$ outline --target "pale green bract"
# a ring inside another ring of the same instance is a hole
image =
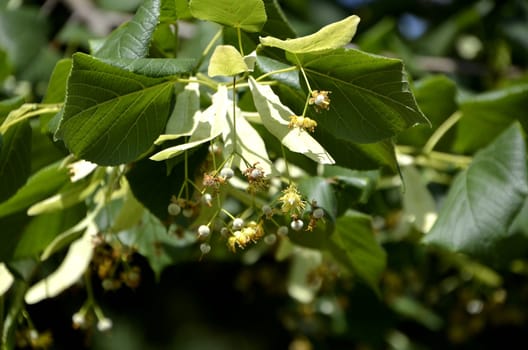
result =
[[[269,36],[260,38],[260,43],[265,46],[275,47],[293,53],[304,53],[323,50],[340,48],[348,44],[355,35],[360,19],[357,15],[352,15],[343,20],[325,26],[315,33],[305,36],[299,38],[282,40],[274,37]]]
[[[256,107],[263,124],[269,132],[279,139],[281,143],[293,152],[300,153],[321,164],[333,164],[334,160],[331,156],[307,131],[296,128],[289,128],[289,117],[295,115],[287,106],[283,105],[278,97],[269,86],[260,84],[250,77],[249,84]]]
[[[151,156],[150,159],[158,161],[165,160],[176,156],[187,150],[198,146],[213,139],[222,133],[222,131],[225,127],[224,119],[226,114],[228,97],[227,96],[227,89],[225,86],[221,85],[213,96],[213,102],[203,113],[199,114],[199,118],[195,128],[193,130],[188,142],[172,147],[167,148]]]

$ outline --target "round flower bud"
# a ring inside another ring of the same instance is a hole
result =
[[[277,238],[275,234],[268,234],[270,235],[266,235],[264,239],[264,242],[269,245],[273,245],[276,242]]]
[[[200,225],[198,229],[198,234],[200,238],[205,238],[209,236],[211,232],[209,227],[206,225]]]
[[[183,217],[184,215],[187,219],[188,218],[192,217],[194,213],[193,209],[189,208],[187,208],[183,210]]]
[[[288,227],[286,226],[280,226],[277,230],[277,234],[280,236],[286,236],[288,233]]]
[[[168,213],[173,216],[176,216],[180,214],[181,212],[181,208],[178,204],[174,203],[170,203],[172,204],[169,204],[167,210],[168,208]]]
[[[224,177],[225,179],[229,179],[233,177],[234,175],[234,171],[230,168],[223,168],[220,172],[220,176]]]
[[[299,231],[303,228],[304,224],[302,220],[298,219],[291,221],[290,227],[295,231]]]
[[[211,249],[211,246],[207,243],[202,243],[200,246],[200,250],[203,255],[204,253],[204,255],[209,253]]]
[[[317,219],[321,219],[324,215],[324,210],[321,208],[316,208],[312,213],[313,218]]]
[[[85,314],[80,312],[77,312],[72,315],[72,321],[75,327],[81,327],[85,326],[86,322]]]
[[[263,213],[267,216],[271,216],[272,214],[272,208],[268,205],[263,205],[262,208]]]
[[[97,329],[102,332],[107,331],[111,329],[113,325],[112,320],[108,318],[103,318],[99,320],[97,324]]]
[[[321,105],[325,100],[325,96],[322,94],[320,94],[315,97],[314,102],[317,105]]]
[[[210,193],[206,193],[202,196],[202,200],[205,204],[210,205],[211,205],[212,199],[212,195]]]
[[[235,218],[232,225],[233,227],[233,229],[237,230],[242,228],[244,224],[244,220],[241,218]]]

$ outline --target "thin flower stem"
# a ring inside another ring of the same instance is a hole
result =
[[[237,152],[237,137],[236,118],[236,79],[237,78],[233,77],[233,148],[234,152]]]
[[[449,130],[452,127],[459,121],[463,114],[459,111],[456,111],[439,126],[431,136],[424,146],[422,151],[424,154],[428,154],[432,152],[432,151],[436,145],[440,140]]]
[[[239,49],[242,56],[244,56],[244,52],[242,44],[241,32],[240,27],[237,27],[237,33]]]

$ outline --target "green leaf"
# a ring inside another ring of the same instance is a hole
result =
[[[507,237],[509,231],[509,227],[517,213],[521,208],[528,193],[525,145],[521,129],[518,124],[514,124],[504,132],[487,147],[476,154],[469,168],[458,175],[451,188],[440,212],[438,219],[428,235],[424,239],[425,243],[441,246],[454,251],[485,258],[497,258],[495,249],[497,242]]]
[[[281,8],[277,0],[264,0],[266,14],[267,16],[267,20],[264,26],[261,31],[261,33],[269,36],[273,36],[281,39],[294,38],[297,36],[294,30],[288,21]]]
[[[260,85],[250,76],[249,84],[256,107],[260,115],[261,121],[268,131],[280,140],[282,144],[292,151],[303,154],[315,161],[322,164],[333,164],[334,160],[331,156],[307,131],[296,128],[289,128],[289,118],[295,114],[287,106],[283,105],[278,97],[269,86]]]
[[[63,210],[83,201],[95,191],[99,185],[99,182],[81,181],[66,187],[58,193],[44,200],[34,204],[28,209],[27,213],[29,216],[33,216]]]
[[[296,56],[300,64],[305,70],[312,89],[331,91],[330,111],[320,115],[311,111],[310,116],[317,121],[319,126],[329,132],[336,138],[361,143],[371,143],[391,137],[413,125],[428,122],[420,110],[409,88],[401,60],[367,54],[357,50],[349,49],[338,49],[322,53],[300,54]]]
[[[327,179],[320,177],[304,177],[298,183],[298,187],[300,191],[304,196],[308,202],[312,203],[314,201],[316,202],[317,206],[323,208],[332,221],[335,221],[337,212],[337,200],[335,195],[335,191]]]
[[[528,84],[522,84],[509,87],[499,90],[484,93],[468,99],[462,102],[460,108],[462,116],[457,126],[457,136],[453,147],[456,152],[471,153],[485,146],[488,142],[496,137],[514,121],[518,120],[527,131],[528,129],[528,122],[525,117],[528,106]]]
[[[56,211],[52,213],[41,215],[32,219],[25,228],[16,247],[14,254],[13,259],[34,258],[38,257],[39,255],[57,235],[66,229],[80,221],[85,214],[84,205],[79,205],[63,211]]]
[[[100,58],[121,58],[136,59],[146,57],[148,53],[150,41],[158,23],[160,14],[160,0],[145,0],[138,9],[131,21],[114,31],[96,51],[94,55]]]
[[[47,27],[45,21],[45,17],[40,15],[36,9],[27,7],[21,7],[15,10],[0,9],[0,48],[7,53],[9,62],[15,67],[18,72],[22,72],[33,63],[34,58],[38,55],[42,47],[47,44]]]
[[[120,59],[101,59],[101,61],[116,67],[138,74],[155,78],[164,77],[172,75],[179,75],[184,73],[188,73],[192,71],[196,62],[195,59],[179,58],[142,58],[136,59],[122,58]]]
[[[66,95],[67,80],[71,70],[72,64],[72,59],[63,59],[56,63],[56,64],[49,81],[47,90],[43,100],[44,103],[59,103],[64,102]],[[56,128],[50,128],[49,122],[57,114],[46,114],[41,116],[41,125],[42,131],[46,131],[51,130],[55,133]]]
[[[427,233],[429,231],[437,217],[436,207],[435,202],[424,181],[419,171],[412,166],[404,166],[400,168],[405,188],[405,191],[403,195],[403,203],[404,213],[406,217],[420,232]]]
[[[134,166],[125,174],[135,198],[143,204],[151,213],[155,215],[164,222],[169,218],[167,207],[170,202],[172,195],[178,195],[187,175],[185,169],[197,169],[203,162],[208,152],[208,145],[203,145],[187,151],[187,168],[185,165],[185,156],[181,155],[171,159],[173,168],[172,171],[167,171],[167,162],[159,162],[153,161],[147,158],[134,163]],[[188,174],[190,178],[194,180],[192,174]]]
[[[208,70],[208,74],[210,77],[221,76],[233,76],[248,71],[248,68],[240,52],[234,47],[230,45],[218,45],[215,49],[210,59]]]
[[[228,98],[226,86],[219,86],[219,90],[213,96],[213,101],[211,106],[206,109],[203,113],[196,113],[195,116],[197,116],[196,123],[191,135],[187,142],[179,145],[167,148],[151,156],[150,159],[158,161],[164,160],[175,157],[187,150],[198,146],[213,139],[222,133],[225,128],[225,122],[224,122],[227,111],[227,106]],[[174,135],[162,135],[161,139],[166,140]]]
[[[31,176],[23,187],[13,196],[7,201],[0,204],[0,218],[24,209],[36,202],[45,198],[53,194],[68,181],[68,168],[61,166],[61,162],[57,162],[46,167]]]
[[[125,232],[125,237],[132,244],[137,247],[138,252],[147,258],[150,266],[154,272],[157,278],[159,278],[164,268],[172,264],[176,261],[183,258],[183,249],[193,242],[188,239],[183,239],[173,234],[169,234],[159,219],[147,211],[145,211],[141,219],[141,223],[129,231],[131,232]],[[176,259],[168,252],[168,248],[175,248],[178,252]]]
[[[347,202],[348,205],[355,196],[357,196],[360,203],[365,203],[376,188],[380,176],[380,172],[371,170],[369,171],[362,171],[354,170],[334,165],[329,166],[325,166],[323,170],[323,176],[332,179],[333,183],[339,182],[336,185],[342,184],[345,188],[348,187],[359,190],[359,193],[351,194],[348,191],[343,193],[341,190],[336,190],[336,194],[344,198]]]
[[[443,75],[433,75],[425,78],[415,83],[413,88],[417,103],[424,114],[429,120],[432,125],[420,125],[403,131],[398,137],[398,144],[402,144],[411,145],[417,147],[423,147],[429,138],[438,127],[451,115],[456,111],[458,107],[456,102],[457,88],[455,82]],[[453,138],[454,129],[448,134],[444,135],[435,149],[448,151]]]
[[[229,159],[233,154],[232,160],[227,164],[234,165],[243,172],[250,166],[257,164],[261,167],[267,176],[275,172],[272,164],[269,158],[265,143],[261,136],[255,129],[242,115],[241,111],[237,106],[234,117],[232,108],[228,108],[225,120],[225,127],[222,133],[222,137],[224,144],[223,154],[225,159]],[[230,104],[233,102],[230,99]]]
[[[183,136],[190,136],[197,126],[200,115],[200,99],[199,82],[192,82],[187,84],[182,92],[178,94],[174,108],[166,126],[165,135],[160,135],[156,141],[157,145],[162,141],[172,139],[176,139]]]
[[[31,168],[30,156],[31,154],[31,136],[32,132],[28,122],[22,122],[14,125],[8,129],[4,135],[1,135],[0,156],[0,188],[0,202],[4,201],[16,193],[19,188],[24,185],[30,174]]]
[[[93,237],[98,231],[97,227],[91,225],[85,232],[82,237],[71,244],[67,253],[60,266],[50,275],[29,288],[25,296],[25,302],[28,304],[34,304],[48,298],[53,298],[74,284],[82,275],[90,263],[93,252]]]
[[[104,63],[90,56],[78,53],[73,56],[72,72],[68,81],[68,93],[61,122],[57,134],[65,143],[72,153],[81,158],[103,165],[116,165],[134,160],[150,148],[153,142],[164,128],[169,112],[173,90],[173,83],[160,78],[151,78],[128,72]]]
[[[369,216],[356,212],[349,212],[348,214],[337,219],[336,224],[336,230],[332,236],[332,240],[340,249],[344,250],[350,266],[360,279],[373,289],[378,292],[378,284],[386,265],[386,253],[379,245],[374,236],[371,220]]]
[[[195,18],[210,21],[240,29],[249,32],[257,32],[261,30],[267,19],[265,8],[264,4],[262,0],[247,0],[243,1],[221,0],[191,0],[189,4],[191,13]]]
[[[15,110],[22,106],[24,103],[24,98],[21,96],[17,96],[1,101],[0,102],[0,122],[1,124],[11,111]]]
[[[266,46],[275,47],[293,53],[305,53],[340,48],[349,43],[355,34],[360,20],[359,16],[353,15],[343,20],[328,25],[322,28],[316,33],[298,38],[282,40],[274,37],[266,37],[260,38],[261,44]]]

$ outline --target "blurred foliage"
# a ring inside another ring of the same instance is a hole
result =
[[[354,14],[362,18],[350,47],[356,60],[387,67],[398,66],[398,62],[365,53],[401,59],[410,79],[412,97],[431,123],[405,129],[420,119],[412,116],[397,130],[360,144],[362,131],[324,119],[314,135],[336,160],[337,165],[318,165],[278,145],[266,129],[256,126],[274,160],[285,154],[292,174],[300,170],[299,189],[325,211],[324,223],[317,223],[312,235],[292,232],[286,237],[271,235],[245,250],[232,255],[222,237],[212,237],[206,254],[192,233],[209,212],[188,208],[190,215],[169,219],[165,208],[184,180],[183,164],[195,170],[211,159],[206,144],[168,160],[166,166],[143,157],[171,115],[159,111],[171,110],[178,101],[163,100],[149,115],[158,115],[156,128],[143,139],[145,145],[112,159],[91,146],[111,142],[117,151],[130,130],[124,128],[108,141],[95,135],[83,144],[74,146],[53,140],[61,117],[73,121],[60,132],[73,143],[98,128],[111,129],[114,125],[76,123],[72,110],[53,106],[64,102],[66,81],[85,80],[82,70],[70,72],[72,63],[93,73],[90,83],[96,91],[99,73],[118,72],[116,80],[133,81],[173,93],[164,76],[188,71],[218,29],[217,24],[194,20],[185,0],[162,3],[160,20],[152,18],[144,50],[113,65],[86,54],[108,59],[128,53],[116,47],[134,30],[135,12],[143,2],[135,0],[97,1],[0,1],[0,122],[5,123],[11,111],[29,114],[34,103],[47,103],[39,118],[17,124],[0,135],[0,325],[3,348],[96,349],[328,349],[495,349],[523,343],[528,327],[528,217],[525,140],[528,99],[528,3],[523,0],[406,0],[264,1],[268,15],[273,12],[278,26],[266,24],[261,32],[284,40],[292,34],[305,35]],[[115,239],[100,242],[85,260],[88,274],[54,298],[26,305],[23,299],[31,284],[55,272],[67,255],[65,248],[91,230],[113,232]],[[300,114],[305,102],[298,92],[306,86],[297,73],[285,72],[273,76],[277,83],[273,90],[289,108]],[[100,167],[89,177],[70,184],[64,164],[72,162],[69,151],[104,164],[133,163],[110,170]],[[262,74],[288,66],[291,54],[269,47],[260,50],[255,71]],[[300,53],[297,59],[337,79],[362,67],[351,67],[343,73],[336,55],[312,64],[314,53]],[[254,22],[247,25],[241,41],[246,54],[259,43]],[[247,197],[224,192],[228,211],[242,214]],[[122,108],[159,97],[139,94],[130,96]],[[114,322],[110,332],[98,332],[103,312]],[[213,97],[201,85],[198,106],[209,106]],[[140,60],[145,57],[173,59],[162,68]],[[224,31],[223,41],[238,47],[235,29]],[[329,95],[346,111],[345,99],[355,91]],[[239,106],[254,106],[255,92],[241,96]],[[307,76],[315,88],[321,84],[317,76]],[[167,147],[183,147],[179,141],[170,140]],[[118,194],[96,191],[104,185]],[[117,83],[125,95],[133,88]],[[96,205],[103,196],[106,204],[103,211]],[[142,121],[141,112],[128,118]],[[373,113],[381,126],[386,119]],[[183,83],[173,89],[182,95]],[[176,27],[167,19],[180,18]],[[118,180],[126,171],[126,183]],[[81,314],[88,308],[96,314]]]

